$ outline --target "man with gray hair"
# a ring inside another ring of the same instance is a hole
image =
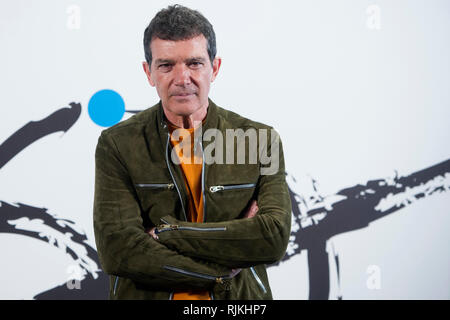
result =
[[[221,60],[216,54],[216,42],[213,27],[205,17],[197,11],[176,4],[159,11],[145,30],[144,37],[145,60],[143,67],[151,86],[156,88],[160,100],[157,104],[102,132],[97,145],[94,208],[94,230],[100,261],[104,271],[110,275],[110,299],[273,299],[266,271],[266,264],[276,263],[284,256],[290,235],[291,205],[286,181],[282,146],[277,133],[269,126],[250,120],[217,106],[209,97],[210,86],[219,72]]]

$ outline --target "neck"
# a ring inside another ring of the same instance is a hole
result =
[[[205,118],[207,114],[208,104],[204,106],[197,110],[193,113],[189,115],[182,115],[176,114],[170,111],[165,108],[163,108],[165,116],[170,123],[178,127],[186,129],[199,127]]]

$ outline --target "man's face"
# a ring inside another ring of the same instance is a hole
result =
[[[208,105],[208,96],[211,82],[213,82],[218,72],[221,63],[220,58],[215,58],[212,66],[207,51],[207,41],[203,34],[187,40],[176,41],[168,40],[162,40],[158,38],[153,39],[150,46],[152,54],[152,62],[150,68],[146,62],[143,63],[144,69],[147,75],[150,85],[155,87],[165,110],[177,116],[189,116],[200,110]]]

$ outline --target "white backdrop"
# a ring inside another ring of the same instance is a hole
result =
[[[450,159],[450,3],[446,1],[317,0],[313,1],[194,1],[178,1],[203,13],[215,27],[219,57],[223,58],[222,67],[209,95],[218,105],[275,127],[282,137],[291,190],[305,197],[313,193],[327,199],[344,189],[366,184],[370,180],[407,176]],[[86,111],[93,93],[103,89],[115,90],[124,98],[126,110],[142,110],[158,102],[156,91],[148,85],[141,63],[144,59],[142,44],[143,31],[157,11],[173,3],[165,1],[49,0],[41,1],[0,1],[0,84],[1,92],[0,145],[30,121],[39,121],[72,102],[81,104],[81,114],[70,129],[49,134],[27,146],[0,168],[0,253],[0,299],[30,299],[75,277],[84,279],[78,268],[79,264],[65,249],[77,247],[67,234],[60,239],[36,219],[21,220],[1,218],[8,206],[43,208],[56,219],[69,219],[77,233],[86,237],[84,243],[95,248],[92,220],[94,185],[94,150],[102,128],[93,122]],[[439,167],[434,191],[419,199],[410,194],[399,202],[408,205],[361,228],[338,234],[325,241],[330,261],[329,299],[450,299],[450,170],[448,162]],[[301,250],[279,265],[269,268],[269,277],[275,299],[308,299],[310,290],[307,250]],[[36,230],[41,236],[33,237],[7,230]],[[123,120],[133,115],[125,112]]]

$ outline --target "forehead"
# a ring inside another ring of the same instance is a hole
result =
[[[207,47],[207,41],[203,34],[190,39],[177,41],[169,40],[163,40],[159,38],[156,38],[151,41],[150,47],[152,54],[152,60],[161,59],[182,60],[187,58],[196,56],[197,57],[203,56],[208,58]]]

